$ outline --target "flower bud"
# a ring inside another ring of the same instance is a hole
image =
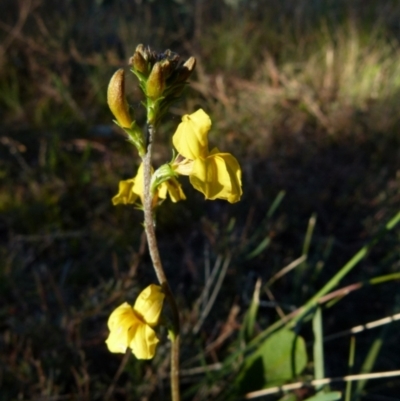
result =
[[[161,64],[164,78],[166,81],[175,70],[179,62],[179,55],[169,50],[166,50],[162,55]]]
[[[108,87],[107,96],[107,101],[110,109],[121,127],[130,128],[133,121],[130,115],[127,101],[125,97],[124,80],[124,70],[119,68],[114,74],[111,79]]]
[[[148,72],[148,64],[144,57],[143,56],[142,52],[136,50],[133,56],[129,59],[129,63],[133,68],[134,70],[139,72],[144,75],[147,76]]]
[[[194,70],[196,63],[196,58],[192,56],[183,64],[179,71],[179,76],[178,74],[177,81],[179,82],[183,82],[187,80]]]
[[[141,44],[137,46],[136,51],[138,51],[143,57],[146,61],[150,63],[151,66],[157,61],[158,57],[156,52],[151,50],[149,47],[146,47],[142,44]]]
[[[160,62],[156,62],[154,65],[146,83],[146,94],[150,99],[155,100],[161,97],[165,88],[165,81],[162,66]]]

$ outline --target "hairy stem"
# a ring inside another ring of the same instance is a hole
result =
[[[152,140],[155,132],[153,126],[149,124],[148,133],[147,154],[143,157],[144,179],[144,221],[149,251],[157,278],[164,292],[171,309],[173,318],[173,335],[171,337],[171,387],[172,401],[180,401],[179,380],[179,340],[180,330],[179,311],[174,297],[166,277],[162,264],[157,244],[152,209],[152,195],[150,190],[151,174],[151,158]]]

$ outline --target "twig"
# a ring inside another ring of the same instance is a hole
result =
[[[245,399],[251,399],[256,398],[267,395],[294,390],[309,386],[315,387],[316,386],[323,385],[335,382],[346,382],[362,380],[378,379],[390,377],[400,376],[400,369],[395,371],[391,371],[374,373],[354,375],[350,375],[341,377],[333,378],[328,378],[313,380],[309,382],[298,382],[289,384],[256,391],[252,392],[246,394]]]
[[[400,320],[400,313],[397,313],[397,314],[370,322],[363,325],[359,325],[347,330],[342,331],[325,337],[323,342],[325,342],[347,335],[359,333],[363,331],[375,328],[395,321]]]
[[[306,255],[302,255],[302,256],[296,259],[276,273],[274,276],[272,276],[266,284],[268,287],[270,286],[276,281],[292,270],[292,269],[296,267],[306,260],[307,256]]]

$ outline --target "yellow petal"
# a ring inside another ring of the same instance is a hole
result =
[[[150,326],[146,324],[140,324],[133,329],[133,337],[129,345],[132,350],[133,354],[139,359],[149,359],[153,358],[155,353],[156,347],[159,341],[154,330]]]
[[[199,157],[206,157],[208,153],[208,133],[211,127],[211,118],[201,109],[190,115],[185,115],[182,117],[182,121],[179,125],[173,137],[173,143],[178,152],[186,158],[189,159],[194,160]]]
[[[125,353],[127,348],[132,340],[132,331],[134,331],[135,327],[142,323],[134,313],[133,309],[128,303],[124,303],[114,310],[111,314],[108,321],[108,326],[110,333],[106,341],[109,351],[115,353]]]
[[[204,194],[207,199],[224,199],[231,203],[239,201],[242,194],[241,181],[241,169],[236,159],[230,153],[219,153],[218,149],[214,149],[206,159],[198,159],[194,161],[193,168],[190,177],[190,182],[196,189]]]
[[[166,182],[163,182],[157,187],[155,199],[156,197],[162,199],[164,199],[163,200],[167,198],[168,190],[168,188]]]
[[[186,198],[181,186],[177,179],[173,178],[172,178],[167,181],[166,181],[159,185],[157,189],[159,198],[164,199],[166,199],[168,193],[170,195],[171,201],[175,203],[181,200],[185,200]]]
[[[175,172],[180,175],[184,175],[188,176],[191,172],[193,167],[193,160],[188,159],[184,158],[178,158],[173,162],[172,167]]]
[[[163,293],[160,286],[151,284],[140,293],[135,303],[133,308],[136,313],[140,315],[147,324],[151,326],[155,326],[158,322],[161,312],[165,295]]]
[[[181,200],[185,200],[186,198],[181,186],[177,179],[173,178],[166,182],[166,184],[168,188],[168,192],[173,203],[177,202]]]
[[[144,185],[143,164],[140,164],[137,173],[135,177],[131,179],[119,182],[119,190],[118,194],[113,197],[112,200],[113,205],[122,204],[132,204],[136,202],[139,196],[143,204],[144,189]]]
[[[113,197],[112,200],[113,205],[122,204],[126,205],[127,204],[131,204],[135,203],[138,197],[139,196],[132,191],[134,184],[135,180],[134,178],[123,181],[120,181],[119,186],[119,190],[118,194]]]
[[[143,171],[144,171],[143,167],[143,163],[141,163],[139,167],[136,175],[135,178],[134,186],[133,186],[132,190],[134,193],[142,198],[143,198],[144,190],[144,176]]]

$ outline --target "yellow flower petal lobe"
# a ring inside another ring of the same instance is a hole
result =
[[[132,187],[132,192],[141,197],[143,204],[144,188],[144,172],[143,163],[141,163],[136,174],[133,189]]]
[[[113,197],[112,200],[113,205],[122,204],[126,205],[127,204],[131,204],[135,203],[138,197],[139,196],[132,191],[134,184],[135,180],[133,177],[132,179],[124,180],[125,181],[120,181],[118,194]]]
[[[158,323],[159,317],[161,313],[163,302],[165,296],[161,289],[161,287],[157,285],[151,284],[140,293],[133,307],[134,311],[140,315],[149,326],[154,326]]]
[[[204,194],[206,198],[211,200],[218,199],[224,199],[231,203],[239,201],[242,194],[241,183],[241,172],[240,167],[237,161],[231,154],[218,152],[218,149],[214,149],[206,159],[198,159],[194,161],[193,168],[190,177],[190,181],[194,188],[198,190]]]
[[[131,204],[136,203],[139,197],[143,204],[144,185],[143,164],[140,164],[137,173],[135,177],[124,181],[120,181],[119,186],[119,190],[118,194],[113,197],[112,200],[113,205],[122,204]]]
[[[122,304],[111,313],[108,322],[108,326],[110,333],[106,341],[107,346],[110,352],[119,353],[125,353],[127,348],[130,347],[134,355],[139,359],[150,359],[154,357],[156,346],[159,341],[153,328],[157,325],[161,313],[164,297],[160,286],[152,284],[143,290],[139,295],[133,308],[127,303]]]
[[[185,115],[182,117],[182,121],[179,125],[173,137],[173,143],[178,152],[186,158],[193,160],[199,157],[205,157],[208,152],[208,132],[211,127],[211,118],[201,109],[200,109],[190,115]]]
[[[132,337],[133,337],[129,345],[132,350],[133,354],[139,359],[152,359],[155,354],[156,347],[159,341],[154,330],[150,326],[146,324],[142,324],[137,326],[133,330]]]
[[[137,327],[138,325],[142,324],[134,313],[132,307],[126,302],[114,310],[110,316],[108,322],[108,327],[110,331],[109,337],[107,338],[106,343],[110,352],[117,353],[125,353],[132,339],[131,333],[133,328]]]
[[[181,200],[185,200],[187,198],[186,197],[179,182],[174,178],[172,178],[168,180],[159,185],[157,189],[158,193],[158,196],[162,199],[166,199],[168,193],[170,195],[171,201],[175,203]]]

